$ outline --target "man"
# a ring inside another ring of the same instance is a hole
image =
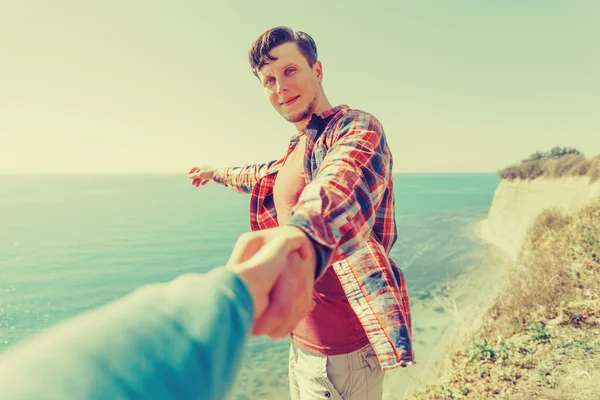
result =
[[[311,240],[317,260],[313,297],[315,305],[303,319],[296,308],[306,304],[304,299],[297,300],[296,295],[311,281],[307,271],[284,271],[275,286],[271,306],[253,329],[253,334],[266,334],[275,338],[291,333],[292,341],[289,370],[292,399],[348,398],[357,399],[381,399],[384,370],[414,363],[411,335],[410,307],[403,274],[388,255],[397,237],[394,217],[394,200],[392,176],[392,158],[381,124],[373,115],[341,105],[333,108],[323,90],[323,67],[317,56],[316,45],[309,35],[282,26],[265,32],[253,44],[249,54],[251,67],[274,109],[297,128],[283,158],[263,164],[229,168],[193,167],[189,175],[193,185],[200,186],[211,180],[250,195],[250,223],[253,231],[272,228],[284,238],[301,232]]]
[[[314,272],[315,260],[310,258],[310,241],[304,236],[284,239],[273,236],[269,230],[241,235],[226,268],[216,268],[205,274],[188,274],[166,283],[148,285],[104,306],[73,318],[23,341],[0,355],[0,399],[15,400],[76,399],[80,400],[103,399],[195,399],[218,400],[226,398],[240,365],[247,337],[254,319],[260,317],[267,307],[271,290],[282,270],[300,268]]]

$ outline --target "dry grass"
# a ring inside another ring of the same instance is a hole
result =
[[[557,159],[545,159],[524,161],[521,164],[510,166],[500,171],[499,174],[502,179],[512,180],[516,179],[531,180],[541,177],[557,178],[571,176],[588,176],[592,182],[600,179],[600,155],[591,159],[587,159],[581,155],[569,154]]]
[[[428,387],[413,397],[422,400],[467,398],[480,399],[599,399],[600,386],[600,200],[578,212],[567,215],[556,211],[545,211],[537,219],[529,233],[518,260],[511,269],[508,285],[485,315],[480,328],[470,345],[458,351],[452,356],[451,365],[442,375],[439,384]]]

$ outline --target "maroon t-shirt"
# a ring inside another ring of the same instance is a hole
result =
[[[313,294],[316,304],[314,308],[299,324],[291,334],[292,338],[297,345],[313,352],[325,355],[333,355],[349,353],[364,347],[368,342],[366,334],[359,320],[349,304],[342,286],[333,268],[329,268],[316,283]],[[306,142],[306,137],[302,135],[297,145],[287,158],[277,175],[273,190],[273,198],[278,217],[278,222],[281,227],[289,220],[291,210],[295,205],[305,184],[303,162],[305,156]]]

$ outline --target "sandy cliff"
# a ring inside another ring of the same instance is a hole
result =
[[[590,182],[589,177],[578,177],[552,178],[540,178],[529,181],[517,179],[511,181],[503,179],[496,190],[487,219],[482,221],[479,228],[479,232],[483,239],[505,251],[512,259],[516,259],[529,227],[537,215],[543,210],[549,208],[555,208],[567,211],[572,211],[588,204],[595,198],[600,196],[600,181]]]

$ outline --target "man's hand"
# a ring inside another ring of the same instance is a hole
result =
[[[200,166],[195,166],[189,171],[188,176],[192,181],[192,185],[194,185],[197,187],[201,185],[203,186],[211,180],[214,176],[215,172],[215,168],[210,166],[202,165]]]
[[[308,236],[299,228],[286,226],[248,233],[241,236],[237,242],[227,266],[239,274],[247,284],[255,300],[256,320],[252,332],[255,336],[265,334],[273,338],[281,338],[290,333],[312,307],[316,256],[314,248]]]

